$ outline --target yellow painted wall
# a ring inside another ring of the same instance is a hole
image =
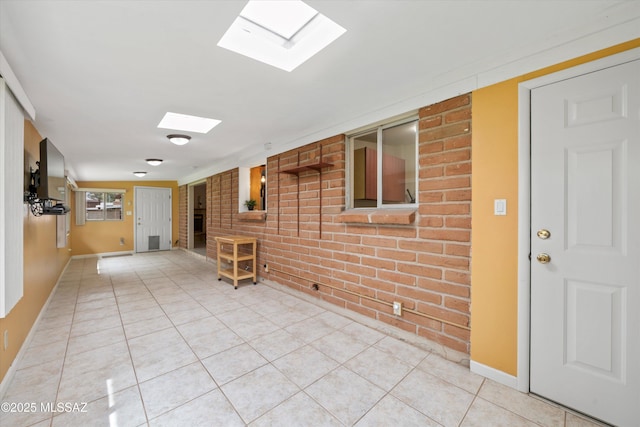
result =
[[[472,179],[472,258],[471,359],[475,361],[514,376],[517,374],[517,256],[518,234],[517,224],[518,178],[518,107],[518,83],[634,48],[640,47],[640,38],[632,41],[584,56],[481,89],[473,92],[472,123],[473,128],[472,153],[473,170]],[[493,216],[493,202],[495,198],[507,199],[507,216]]]
[[[123,221],[88,221],[83,225],[79,226],[75,225],[75,197],[72,198],[72,211],[71,240],[72,256],[127,251],[134,251],[134,215],[135,211],[134,200],[134,187],[138,186],[147,187],[153,187],[172,188],[172,233],[173,247],[178,237],[178,181],[101,181],[99,182],[77,182],[78,187],[85,188],[125,189],[126,191],[123,202]],[[124,245],[120,244],[120,238],[124,238]],[[126,215],[126,211],[131,211],[132,215]]]
[[[24,294],[22,298],[6,317],[0,320],[0,336],[8,330],[9,340],[9,346],[5,351],[0,345],[0,381],[2,381],[15,358],[23,343],[70,257],[68,248],[56,249],[56,216],[49,216],[33,217],[27,205],[23,205],[24,246]],[[26,164],[36,168],[35,162],[39,159],[39,143],[42,138],[30,122],[25,120],[24,151]]]

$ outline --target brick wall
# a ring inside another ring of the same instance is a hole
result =
[[[248,220],[238,213],[238,169],[211,176],[207,181],[207,251],[209,257],[215,257],[215,236],[235,234],[257,236],[259,265],[269,264],[269,274],[260,266],[259,275],[340,306],[424,337],[458,351],[469,353],[471,197],[471,94],[466,94],[419,110],[419,202],[415,210],[345,211],[345,137],[340,135],[271,157],[267,161],[267,213],[265,221]],[[333,164],[320,172],[315,170],[301,171],[296,174],[277,172],[303,164],[312,163],[319,160]],[[391,307],[394,301],[402,302],[405,309],[402,316],[394,316]]]
[[[184,185],[178,187],[179,207],[179,220],[178,229],[179,233],[178,240],[178,247],[187,248],[188,244],[188,185]]]

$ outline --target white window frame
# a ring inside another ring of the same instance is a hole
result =
[[[109,219],[106,214],[107,212],[106,205],[105,201],[105,209],[101,211],[103,214],[101,219],[90,219],[87,215],[87,210],[85,202],[84,211],[85,221],[88,222],[114,221],[124,221],[124,203],[125,191],[94,191],[86,190],[85,193],[85,201],[86,199],[86,194],[90,192],[91,193],[99,193],[103,194],[103,201],[106,200],[106,194],[121,194],[122,197],[121,202],[122,203],[120,207],[121,212],[120,219]]]
[[[398,120],[385,122],[376,126],[372,126],[351,134],[347,135],[347,151],[346,155],[349,168],[347,178],[348,184],[346,198],[346,205],[347,209],[387,209],[416,208],[419,202],[418,196],[419,190],[419,133],[418,129],[419,123],[419,119],[418,115],[414,115]],[[383,130],[413,122],[416,124],[414,163],[415,178],[414,176],[415,187],[413,196],[415,203],[400,203],[382,204],[382,191],[383,193],[382,180],[383,176],[382,171],[382,155],[377,155],[377,198],[375,207],[355,207],[354,204],[354,154],[354,138],[377,131],[376,151],[383,154],[382,137]]]

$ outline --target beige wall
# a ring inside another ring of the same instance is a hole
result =
[[[73,256],[125,251],[134,251],[134,188],[138,186],[168,188],[172,189],[172,219],[172,235],[173,247],[178,239],[178,188],[177,181],[110,181],[88,182],[77,182],[79,188],[89,188],[122,189],[126,191],[123,202],[123,221],[88,221],[83,225],[79,226],[75,224],[75,199],[72,200],[71,251]],[[131,211],[133,215],[126,215],[126,211]],[[120,244],[121,239],[124,239],[124,245]]]
[[[48,216],[34,217],[27,205],[23,206],[24,246],[24,294],[22,298],[6,317],[0,320],[0,333],[4,334],[8,330],[9,346],[5,351],[0,345],[0,381],[4,378],[53,288],[70,257],[69,248],[56,249],[56,216]],[[38,132],[30,122],[25,121],[24,151],[27,170],[29,165],[36,169],[35,161],[39,160],[39,143],[42,138]]]
[[[514,376],[517,374],[517,282],[518,210],[518,84],[522,82],[640,46],[640,38],[629,42],[587,55],[473,92],[473,117],[472,236],[471,355],[472,360]],[[493,216],[493,202],[495,198],[507,199],[508,216]]]

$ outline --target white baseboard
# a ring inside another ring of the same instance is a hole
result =
[[[133,255],[135,251],[120,251],[118,252],[97,253],[95,254],[75,255],[70,258],[74,259],[78,259],[99,258],[109,257]]]
[[[472,372],[490,379],[506,386],[516,389],[518,389],[518,378],[483,364],[470,360],[470,368],[471,372]]]
[[[70,263],[71,259],[69,259],[59,276],[47,299],[41,308],[39,313],[24,341],[6,373],[0,385],[0,401],[4,400],[4,396],[15,374],[17,367],[24,356],[33,338],[34,333],[37,329],[37,327],[43,315],[46,311],[51,300],[56,291],[60,281],[60,279],[64,274]]]

